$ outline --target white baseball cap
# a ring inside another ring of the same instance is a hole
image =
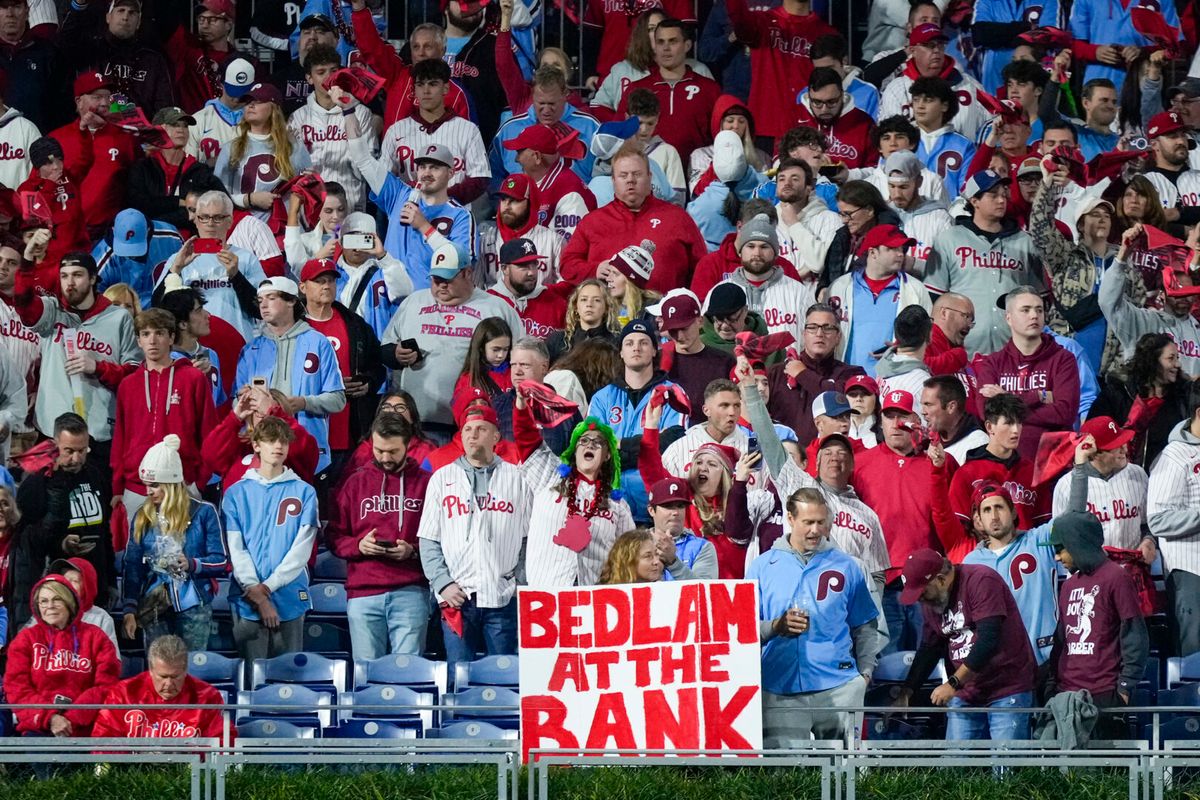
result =
[[[260,296],[273,292],[283,293],[294,297],[298,297],[300,293],[297,283],[290,278],[279,276],[269,278],[258,286],[257,295]]]
[[[241,58],[237,58],[230,62],[226,69],[224,79],[224,89],[226,93],[235,98],[241,97],[247,93],[255,83],[256,73],[255,68],[248,60]]]

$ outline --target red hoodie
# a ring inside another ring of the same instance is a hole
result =
[[[133,136],[114,124],[108,123],[96,131],[81,129],[79,120],[74,120],[49,134],[63,146],[66,173],[79,185],[85,223],[90,230],[95,231],[110,226],[118,212],[124,208],[125,180],[128,170],[141,152]]]
[[[983,447],[968,451],[967,459],[958,469],[951,480],[949,490],[950,505],[955,514],[969,532],[974,528],[971,500],[975,487],[987,481],[1006,488],[1014,501],[1018,530],[1029,530],[1050,520],[1053,484],[1048,484],[1040,492],[1033,484],[1034,463],[1016,453],[1002,461]]]
[[[347,562],[346,590],[349,598],[377,595],[402,587],[427,585],[418,551],[405,560],[363,555],[359,548],[360,541],[374,529],[377,541],[404,541],[419,551],[417,534],[430,474],[421,469],[417,461],[409,456],[398,473],[385,472],[372,459],[345,480],[338,491],[326,533],[329,548]]]
[[[254,453],[249,441],[240,436],[245,423],[232,412],[216,425],[204,440],[202,454],[204,475],[215,474],[222,476],[222,485],[226,489],[241,479],[245,472],[260,465],[259,458]],[[292,417],[288,416],[279,406],[273,406],[268,413],[284,420],[296,436],[289,448],[285,466],[294,470],[303,481],[312,485],[318,459],[318,448],[315,438]]]
[[[72,251],[91,249],[85,226],[83,207],[78,186],[65,172],[62,179],[56,182],[40,178],[35,169],[31,176],[18,187],[18,192],[40,192],[49,208],[52,227],[52,236],[48,244],[46,257],[36,267],[36,285],[44,294],[57,295],[59,284],[59,264],[63,256]]]
[[[185,676],[180,693],[169,699],[163,699],[154,688],[153,681],[148,671],[117,683],[108,690],[102,702],[113,705],[140,705],[148,708],[128,709],[100,709],[91,735],[96,738],[221,738],[223,731],[222,711],[218,708],[173,709],[155,708],[164,704],[221,706],[225,701],[224,696],[209,684],[190,675]],[[237,733],[231,723],[231,736]]]
[[[72,736],[88,736],[96,716],[96,709],[79,709],[73,704],[97,704],[103,701],[107,689],[120,678],[121,663],[116,651],[106,634],[97,626],[78,621],[78,597],[65,578],[51,573],[36,583],[31,593],[30,601],[37,623],[17,633],[8,649],[4,685],[7,702],[15,704],[42,704],[55,707],[18,710],[14,712],[19,732],[48,733],[50,720],[56,713],[64,716],[72,723]],[[37,609],[36,597],[41,587],[52,581],[66,587],[76,599],[77,610],[63,630],[56,629],[42,621]]]
[[[876,166],[881,159],[873,139],[875,121],[860,109],[852,107],[842,113],[829,124],[822,123],[810,112],[807,94],[804,102],[797,105],[797,124],[802,127],[816,128],[825,136],[827,143],[826,155],[834,162],[840,161],[851,169],[856,169]],[[845,94],[846,102],[851,103],[850,94]]]
[[[559,268],[562,281],[577,283],[595,276],[598,263],[609,259],[624,247],[648,239],[655,241],[654,267],[647,285],[650,290],[664,294],[670,290],[690,284],[694,268],[708,250],[705,241],[691,216],[684,209],[650,195],[646,198],[639,210],[633,211],[617,198],[584,217],[561,253]]]
[[[212,384],[209,377],[194,367],[189,359],[180,358],[164,371],[150,371],[143,362],[118,388],[116,414],[112,442],[113,495],[120,496],[126,488],[141,495],[147,492],[138,475],[141,460],[150,447],[162,441],[167,434],[176,434],[180,439],[180,455],[185,483],[204,486],[211,474],[203,471],[201,451],[205,438],[216,425],[217,419],[212,397]]]
[[[977,360],[976,372],[979,385],[998,384],[1002,391],[1015,395],[1025,403],[1029,411],[1024,423],[1018,450],[1023,458],[1033,461],[1036,457],[1039,442],[1044,432],[1072,430],[1078,420],[1080,403],[1080,381],[1077,363],[1071,353],[1057,343],[1051,335],[1043,333],[1039,347],[1028,357],[1021,353],[1011,340],[999,351]],[[1039,394],[1048,391],[1050,402],[1042,403]]]
[[[715,101],[710,118],[709,137],[706,142],[706,146],[713,144],[716,136],[721,130],[724,117],[731,112],[736,112],[741,114],[748,120],[749,132],[752,141],[755,134],[754,118],[746,104],[738,97],[724,93]],[[696,186],[692,188],[692,197],[698,197],[710,183],[716,179],[715,173],[710,163],[697,181]]]

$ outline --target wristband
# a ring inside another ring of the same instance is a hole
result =
[[[343,108],[342,113],[344,117],[353,115],[356,109],[353,107]]]
[[[959,690],[961,687],[961,681],[954,675],[950,675],[947,680],[947,684],[951,686],[955,691]]]

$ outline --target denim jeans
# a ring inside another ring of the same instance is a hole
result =
[[[950,712],[947,716],[947,726],[946,737],[947,741],[989,739],[993,741],[1021,740],[1030,739],[1030,720],[1028,714],[1006,713],[985,713],[957,714]],[[1031,708],[1033,704],[1033,692],[1023,692],[995,700],[987,705],[991,708]],[[959,708],[968,706],[959,697],[952,697],[947,705],[951,708]]]
[[[517,651],[517,605],[515,597],[503,608],[479,608],[473,595],[465,601],[462,607],[463,636],[459,636],[453,631],[443,618],[441,622],[445,641],[447,661],[452,672],[456,662],[474,660],[481,649],[488,655],[514,655]]]
[[[920,602],[907,606],[899,602],[901,588],[886,587],[883,593],[882,605],[889,636],[888,642],[880,653],[881,656],[900,651],[917,650],[920,645],[923,626],[923,618]]]
[[[423,584],[398,588],[389,592],[367,596],[350,598],[346,606],[354,659],[373,659],[392,654],[422,655],[425,647],[426,632],[430,614],[429,590]]]
[[[144,646],[147,650],[154,640],[168,634],[174,634],[183,639],[191,652],[207,650],[211,631],[212,607],[208,604],[201,604],[182,612],[171,612],[146,625],[143,632]]]

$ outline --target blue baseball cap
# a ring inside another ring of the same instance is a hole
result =
[[[998,185],[1010,184],[1011,180],[1008,176],[1004,176],[993,170],[989,169],[975,173],[967,182],[962,195],[967,198],[973,198],[990,191]]]
[[[814,398],[811,407],[811,414],[813,418],[820,416],[837,417],[851,413],[851,407],[843,393],[832,391],[825,391]]]
[[[593,137],[590,148],[592,155],[603,160],[611,159],[625,142],[639,131],[640,119],[635,116],[631,116],[624,120],[602,123]]]
[[[456,243],[448,241],[434,250],[431,258],[430,275],[445,281],[452,280],[463,269],[469,265],[469,259],[464,249]]]
[[[113,227],[113,240],[112,245],[114,254],[119,257],[129,257],[140,258],[145,256],[148,251],[148,223],[146,217],[140,212],[135,209],[125,209],[116,216]]]

